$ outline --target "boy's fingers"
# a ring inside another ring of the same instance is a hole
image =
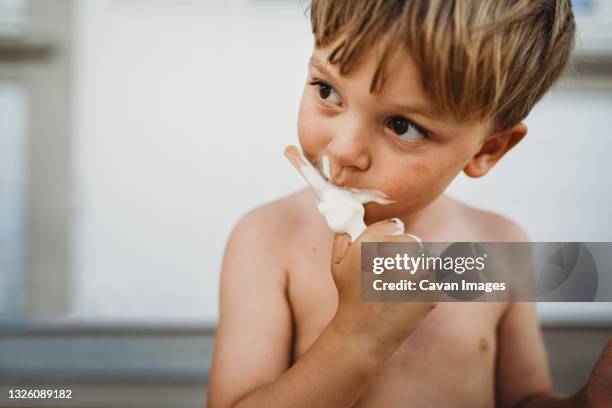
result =
[[[376,241],[380,239],[380,237],[388,237],[393,236],[399,231],[400,227],[397,222],[393,219],[388,219],[370,225],[358,239],[358,241],[368,242],[369,241]],[[403,233],[403,224],[401,227]]]
[[[385,242],[398,242],[415,243],[419,243],[419,242],[415,237],[414,235],[410,234],[397,234],[399,235],[394,235],[389,237],[385,239]]]
[[[612,339],[610,339],[604,349],[592,372],[585,391],[588,396],[587,399],[592,402],[601,402],[601,406],[608,406],[612,399]],[[595,403],[592,406],[600,406]]]
[[[399,232],[403,233],[403,224],[395,219],[390,219],[377,222],[369,226],[358,238],[354,243],[352,243],[350,235],[346,234],[335,234],[332,251],[332,265],[338,264],[344,258],[352,244],[360,244],[362,242],[392,241],[405,242],[417,241],[413,238],[397,234]]]
[[[602,371],[607,372],[608,381],[612,381],[612,339],[609,339],[601,354],[599,359],[594,370],[595,371]]]
[[[349,234],[343,233],[345,234],[334,234],[334,240],[332,250],[332,265],[336,265],[343,259],[351,245],[351,238]]]

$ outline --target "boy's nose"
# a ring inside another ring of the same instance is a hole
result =
[[[337,135],[332,138],[328,144],[327,148],[330,161],[330,171],[333,181],[338,184],[345,182],[346,175],[352,171],[364,171],[369,168],[371,159],[367,149],[366,142],[363,136],[353,133],[348,133],[343,135]]]

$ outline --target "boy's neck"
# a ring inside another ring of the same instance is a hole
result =
[[[399,217],[404,223],[406,233],[412,233],[418,235],[427,235],[422,238],[427,241],[427,236],[432,235],[437,235],[436,232],[440,230],[444,225],[448,225],[452,210],[452,199],[444,194],[442,194],[427,206],[414,213]]]

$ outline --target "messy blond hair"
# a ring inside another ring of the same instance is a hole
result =
[[[326,46],[341,34],[345,37],[328,57],[329,63],[338,64],[340,74],[345,75],[360,55],[375,43],[382,41],[382,53],[370,87],[370,92],[378,92],[384,85],[387,65],[394,52],[402,46],[409,52],[419,69],[423,88],[441,113],[450,117],[479,121],[492,118],[495,129],[502,130],[522,121],[536,103],[561,75],[570,57],[574,42],[575,24],[570,0],[311,0],[310,16],[316,47]]]

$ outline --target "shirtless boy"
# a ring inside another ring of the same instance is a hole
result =
[[[534,303],[487,303],[363,302],[360,289],[359,242],[370,241],[412,240],[407,236],[393,236],[397,226],[387,219],[399,217],[408,231],[426,241],[527,241],[523,229],[502,216],[470,207],[444,195],[444,190],[461,170],[473,179],[483,176],[528,133],[522,120],[561,74],[570,56],[575,31],[570,1],[563,0],[318,0],[309,7],[315,42],[299,113],[298,138],[305,156],[316,166],[327,154],[332,182],[339,186],[381,190],[396,202],[390,205],[367,203],[364,219],[369,228],[353,243],[347,235],[333,234],[316,207],[313,191],[304,190],[251,211],[236,225],[227,245],[221,276],[220,316],[209,389],[209,407],[535,407],[612,406],[612,342],[606,347],[587,384],[575,395],[565,399],[553,395]]]

